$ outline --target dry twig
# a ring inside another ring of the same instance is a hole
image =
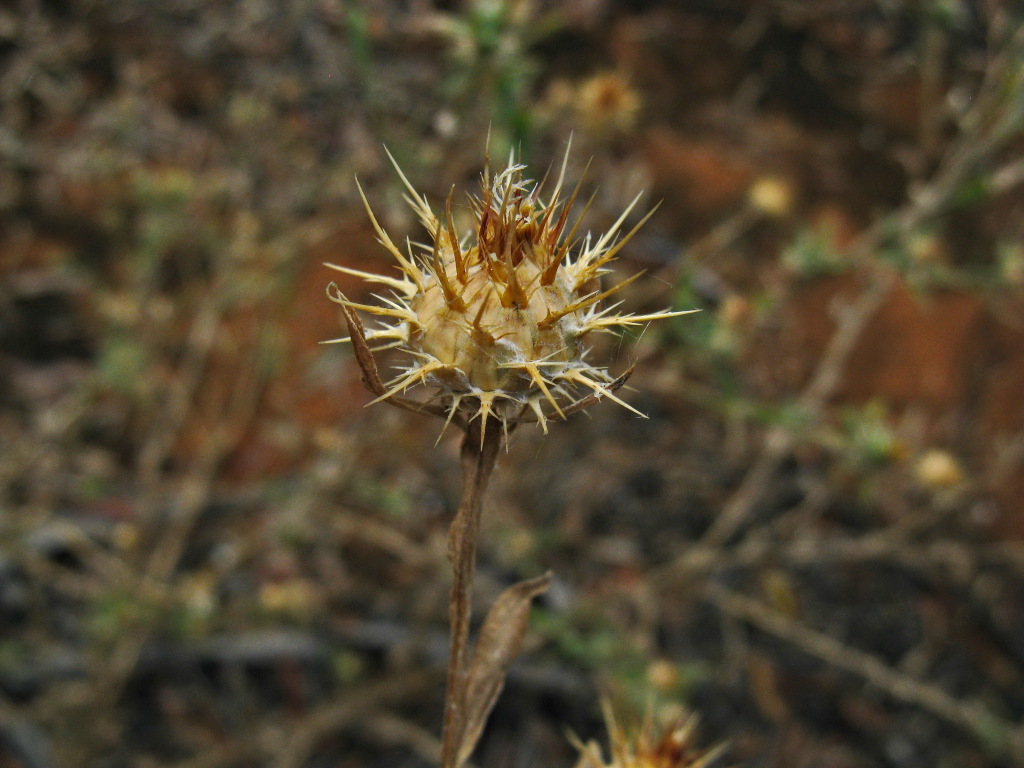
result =
[[[760,602],[717,584],[711,583],[704,588],[705,597],[724,613],[747,622],[790,643],[835,667],[857,676],[897,700],[917,706],[971,734],[986,748],[1019,766],[1024,766],[1024,727],[1009,721],[989,709],[979,702],[957,699],[938,686],[909,676],[885,664],[873,655],[848,646],[828,635],[809,628]]]

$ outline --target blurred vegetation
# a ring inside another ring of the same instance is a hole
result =
[[[467,0],[463,2],[24,0],[0,7],[0,767],[99,766],[432,766],[443,691],[447,589],[444,533],[457,500],[456,447],[426,424],[368,402],[346,349],[319,343],[343,334],[323,260],[381,273],[390,268],[359,203],[355,175],[390,232],[421,238],[382,149],[385,144],[432,202],[473,190],[485,158],[517,150],[539,179],[573,139],[567,177],[595,196],[584,228],[604,229],[641,189],[636,221],[660,199],[660,209],[624,252],[621,271],[648,271],[625,292],[628,309],[701,308],[703,312],[605,341],[620,370],[637,363],[627,398],[651,418],[603,406],[541,434],[519,430],[487,500],[478,592],[484,606],[506,585],[550,568],[557,574],[475,759],[478,766],[572,766],[576,757],[565,731],[601,738],[600,690],[639,713],[701,712],[703,743],[729,742],[728,765],[900,768],[1024,765],[1024,195],[1024,14],[1016,4],[973,0],[729,0],[725,2]]]

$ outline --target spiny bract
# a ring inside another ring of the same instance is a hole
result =
[[[605,234],[576,237],[584,211],[570,227],[567,220],[580,188],[579,184],[566,201],[560,198],[565,172],[565,160],[550,198],[542,198],[543,186],[523,177],[524,168],[511,157],[506,168],[491,179],[489,169],[482,174],[482,197],[468,197],[476,226],[460,238],[455,231],[449,194],[443,218],[434,214],[425,197],[417,193],[391,158],[409,194],[405,197],[430,235],[431,243],[403,253],[378,223],[360,187],[360,194],[381,244],[394,256],[401,276],[382,276],[331,264],[330,268],[390,287],[391,296],[376,296],[380,305],[353,303],[331,282],[327,294],[337,303],[384,318],[384,322],[365,333],[367,339],[388,340],[381,348],[398,347],[414,358],[388,386],[380,401],[418,384],[435,385],[451,416],[461,409],[470,419],[495,417],[503,422],[518,417],[528,406],[543,429],[551,415],[565,416],[564,410],[581,391],[608,398],[639,414],[614,394],[608,370],[587,363],[582,339],[588,334],[686,313],[621,314],[616,311],[621,302],[603,308],[600,303],[640,275],[601,291],[598,280],[621,249],[653,211],[621,238],[617,235],[638,198],[634,200]]]

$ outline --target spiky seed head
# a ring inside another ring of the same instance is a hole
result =
[[[608,369],[587,363],[583,341],[587,335],[686,313],[665,311],[642,315],[615,312],[618,304],[602,308],[602,302],[635,278],[603,291],[598,285],[609,264],[650,214],[622,236],[623,223],[635,205],[636,198],[607,232],[599,237],[577,235],[582,215],[570,226],[568,217],[579,192],[579,183],[567,199],[561,199],[565,160],[550,196],[544,196],[543,186],[523,177],[524,167],[510,157],[507,167],[492,178],[488,169],[483,174],[481,195],[468,197],[475,224],[470,232],[457,236],[448,197],[443,214],[437,215],[394,164],[408,192],[407,199],[427,231],[431,243],[401,251],[380,226],[365,198],[361,196],[381,244],[394,256],[400,276],[375,275],[332,264],[326,266],[391,288],[390,296],[378,296],[379,304],[352,303],[332,282],[327,291],[331,299],[347,307],[378,316],[383,322],[365,333],[367,338],[383,340],[409,354],[411,362],[388,385],[382,400],[419,383],[434,386],[452,414],[459,409],[471,419],[494,417],[505,422],[529,409],[545,431],[548,418],[558,415],[582,392],[609,398],[636,412],[614,394]]]
[[[649,710],[640,728],[631,733],[619,723],[610,705],[606,700],[601,700],[609,739],[610,758],[606,763],[600,748],[596,742],[576,743],[581,753],[575,768],[707,768],[723,753],[725,745],[706,750],[699,749],[694,742],[697,721],[696,717],[679,719],[662,729],[655,725],[653,712]]]

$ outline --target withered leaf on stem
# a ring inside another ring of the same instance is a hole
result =
[[[457,768],[465,763],[474,749],[489,715],[494,706],[503,687],[509,666],[520,651],[528,624],[529,612],[532,600],[547,589],[552,577],[550,572],[536,578],[522,581],[504,590],[490,610],[481,628],[471,660],[463,694],[464,720],[459,739]]]
[[[362,373],[362,381],[373,394],[391,404],[409,411],[443,417],[448,416],[448,409],[435,403],[425,403],[396,395],[387,396],[388,391],[380,376],[373,354],[368,345],[365,330],[360,319],[351,308],[343,304],[342,308],[357,361]],[[463,425],[462,416],[453,419],[458,425]],[[332,283],[339,296],[343,296]]]
[[[352,309],[342,304],[342,309],[358,363],[363,374],[363,380],[367,387],[375,394],[380,395],[384,393],[386,389],[380,377],[375,361],[366,341],[365,332],[361,321]]]

